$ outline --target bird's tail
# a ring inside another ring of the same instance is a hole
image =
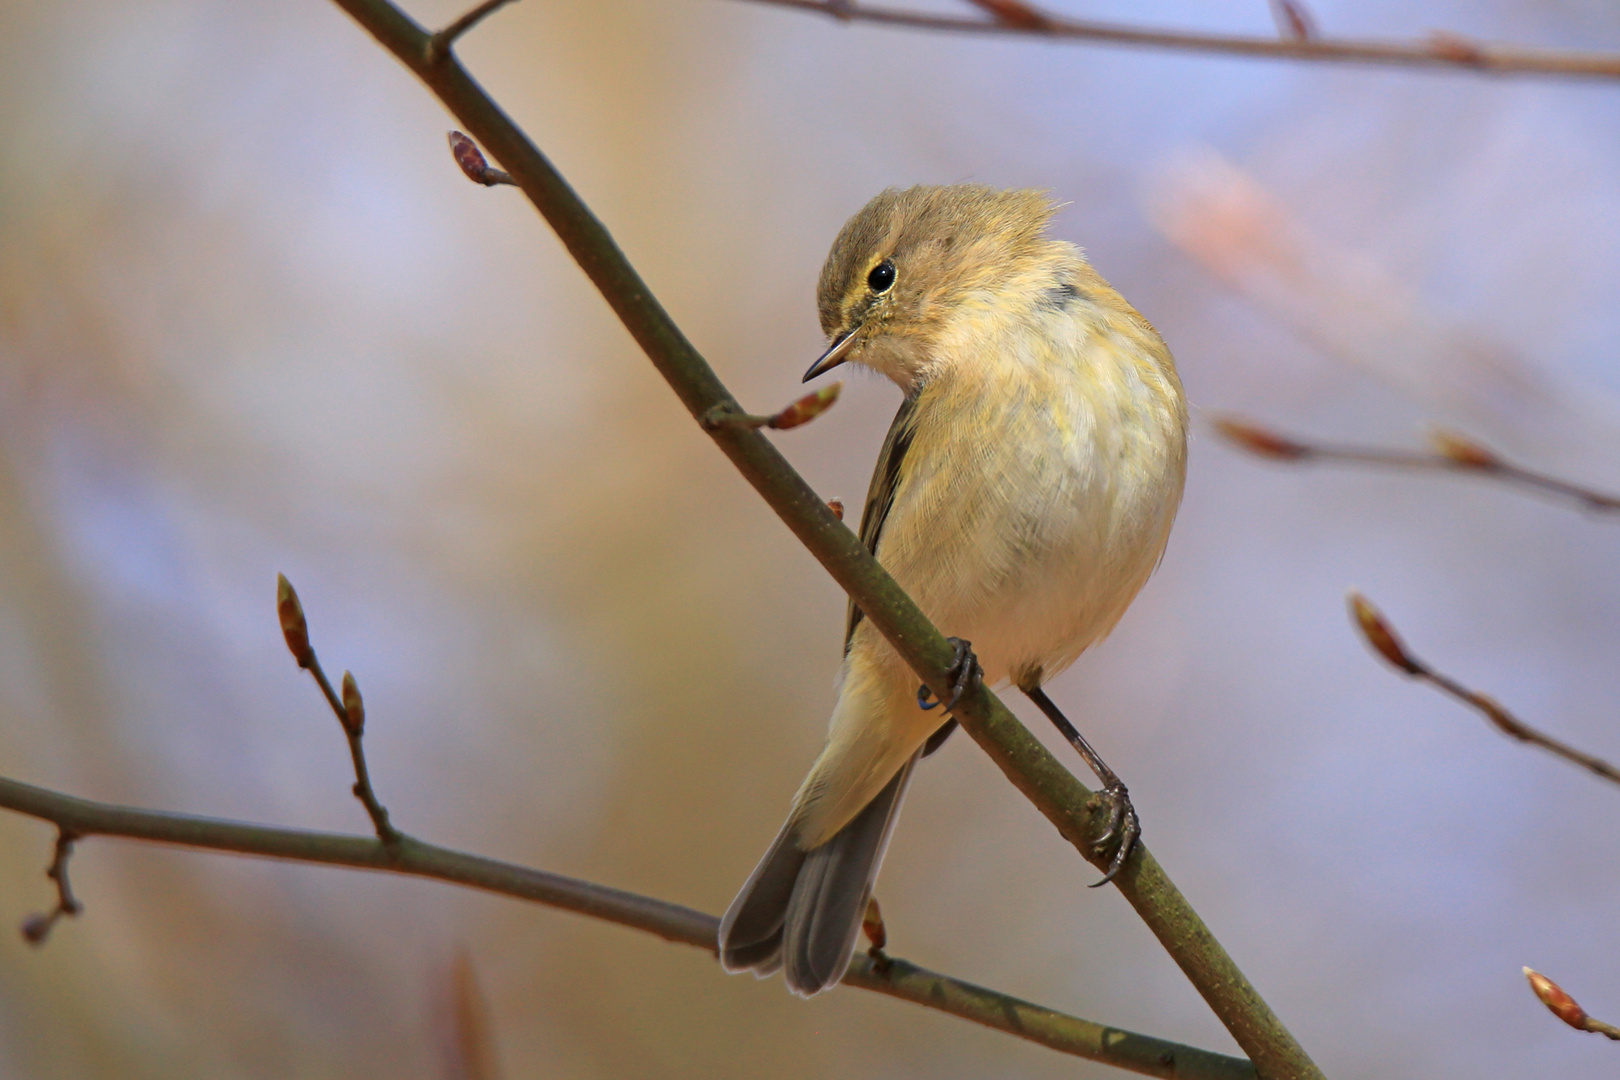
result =
[[[808,851],[799,845],[798,816],[792,814],[722,919],[719,935],[720,960],[728,972],[752,971],[762,978],[783,967],[788,988],[807,998],[839,982],[852,955],[872,888],[918,754],[914,753],[865,808],[827,841]]]

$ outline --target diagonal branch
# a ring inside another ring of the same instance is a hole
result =
[[[391,845],[375,838],[279,828],[130,808],[85,800],[0,777],[0,807],[57,824],[60,834],[53,871],[61,891],[61,907],[77,905],[55,868],[66,863],[65,847],[78,838],[99,835],[303,862],[368,869],[434,879],[554,907],[650,933],[669,941],[715,952],[719,919],[686,907],[579,880],[440,847],[400,834]],[[844,983],[952,1014],[1063,1052],[1151,1076],[1195,1080],[1254,1080],[1255,1070],[1247,1061],[1087,1021],[896,960],[881,974],[867,957],[858,957]]]
[[[842,21],[857,21],[924,30],[1019,35],[1051,40],[1078,41],[1268,59],[1389,65],[1504,75],[1544,75],[1620,79],[1620,54],[1543,49],[1481,43],[1449,31],[1432,31],[1426,41],[1385,41],[1293,36],[1286,38],[1157,29],[1049,14],[1019,0],[972,0],[979,6],[995,12],[995,17],[986,19],[933,14],[912,9],[866,5],[849,0],[751,0],[755,3],[827,15]]]
[[[426,61],[428,34],[387,0],[334,0],[431,89],[472,136],[512,175],[694,418],[741,410],[736,400],[665,311],[602,224],[558,172],[451,55],[437,64]],[[758,429],[722,424],[706,432],[940,700],[951,695],[952,646],[842,522]],[[1145,847],[1139,844],[1114,884],[1164,946],[1266,1080],[1322,1080],[1320,1071],[1239,969]],[[1097,853],[1092,844],[1107,830],[1108,807],[1059,763],[987,688],[977,687],[962,698],[954,715],[1009,779],[1087,859],[1105,869],[1108,852]]]

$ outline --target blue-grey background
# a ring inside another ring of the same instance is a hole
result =
[[[1057,224],[1169,339],[1197,411],[1188,496],[1164,566],[1113,638],[1055,683],[1054,692],[1132,786],[1154,851],[1260,989],[1333,1078],[1612,1077],[1615,1050],[1557,1024],[1526,991],[1522,964],[1551,973],[1595,1013],[1620,1020],[1620,790],[1487,730],[1478,718],[1370,657],[1345,619],[1344,590],[1366,590],[1422,655],[1575,745],[1619,758],[1620,524],[1469,479],[1266,464],[1211,436],[1209,417],[1232,410],[1299,434],[1414,447],[1440,422],[1550,471],[1619,488],[1620,84],[1293,64],[887,30],[719,0],[527,0],[468,37],[460,54],[582,192],[734,391],[759,410],[785,404],[819,345],[812,290],[827,244],[845,218],[884,185],[967,180],[1046,187],[1067,204]],[[719,911],[752,866],[818,745],[838,659],[843,597],[690,421],[520,195],[470,186],[448,160],[443,109],[339,11],[325,4],[74,1],[0,6],[0,771],[91,797],[308,827],[363,830],[337,725],[283,648],[272,611],[276,571],[298,584],[328,666],[353,669],[367,695],[371,767],[397,822],[424,837]],[[775,985],[721,976],[707,956],[609,925],[435,884],[90,840],[72,863],[85,913],[38,952],[0,934],[0,1073],[20,1077],[439,1077],[456,1075],[446,1056],[452,958],[472,958],[507,1076],[1052,1077],[1111,1073],[933,1013],[852,990],[801,1003]],[[915,785],[879,888],[898,955],[1077,1014],[1221,1050],[1233,1045],[1151,936],[965,739],[954,740]],[[1418,37],[1431,28],[1549,46],[1620,49],[1620,12],[1599,1],[1340,2],[1311,5],[1326,33]],[[820,491],[858,505],[897,391],[855,375],[835,411],[777,441]],[[0,919],[48,907],[48,827],[0,815]],[[1092,2],[1061,10],[1161,25],[1272,33],[1265,3]],[[438,0],[411,9],[432,24],[457,11]]]

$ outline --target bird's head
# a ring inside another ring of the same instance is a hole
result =
[[[933,346],[946,334],[955,317],[1003,304],[1012,289],[1040,289],[1042,266],[1055,247],[1044,235],[1056,206],[1039,190],[1000,190],[975,184],[888,189],[875,197],[846,223],[835,240],[819,279],[818,304],[821,327],[829,338],[829,348],[804,375],[807,381],[849,360],[888,376],[909,392],[939,355]]]

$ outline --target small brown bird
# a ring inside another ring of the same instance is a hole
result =
[[[807,380],[849,360],[890,377],[906,394],[879,457],[860,525],[861,539],[936,625],[958,638],[958,694],[974,679],[1013,684],[1030,696],[1085,756],[1112,800],[1118,848],[1106,881],[1116,873],[1140,830],[1125,788],[1040,688],[1113,628],[1161,559],[1181,496],[1186,462],[1186,405],[1173,360],[1156,330],[1092,269],[1075,246],[1045,236],[1055,207],[1043,193],[964,184],[885,190],[844,225],[822,271],[818,292],[820,320],[831,346],[804,376]],[[825,746],[793,801],[787,821],[722,920],[718,945],[726,969],[767,975],[782,967],[790,990],[806,997],[837,983],[849,962],[881,859],[915,763],[948,735],[954,722],[933,711],[907,665],[851,604],[839,694]]]

